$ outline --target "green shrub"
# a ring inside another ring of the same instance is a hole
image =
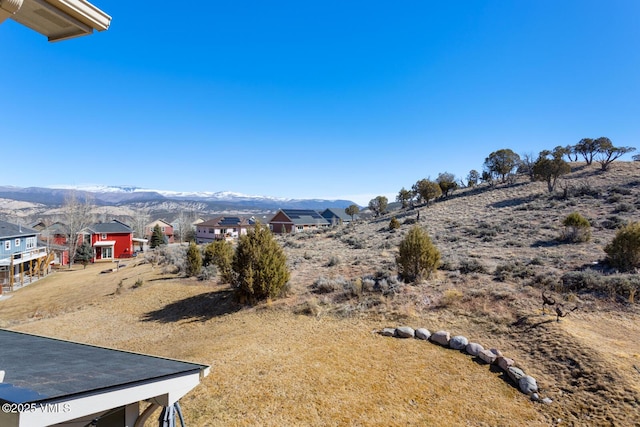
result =
[[[206,267],[212,265],[214,265],[221,278],[224,283],[229,283],[233,280],[232,265],[234,251],[231,243],[224,240],[217,240],[205,246],[204,250],[203,265]]]
[[[635,222],[629,224],[618,230],[613,240],[606,246],[604,250],[607,254],[607,260],[610,265],[623,271],[629,271],[634,269],[640,267],[640,222]]]
[[[185,272],[188,277],[197,276],[200,272],[202,268],[202,256],[199,248],[194,242],[190,242],[189,246],[187,250],[186,259],[186,268]]]
[[[591,236],[590,228],[591,229],[589,221],[577,212],[573,212],[563,219],[563,225],[565,228],[561,237],[562,240],[573,242],[585,242],[589,240]]]
[[[425,277],[429,278],[432,273],[437,269],[440,263],[440,252],[433,244],[428,234],[420,226],[413,226],[404,239],[400,242],[399,249],[399,254],[396,259],[399,273],[403,280],[408,281],[418,281]]]
[[[392,217],[389,224],[389,230],[394,230],[400,228],[400,223],[397,219],[396,217]]]
[[[252,303],[270,298],[279,297],[283,292],[291,276],[286,264],[286,257],[283,250],[275,240],[269,229],[265,226],[258,223],[253,230],[240,237],[233,259],[232,266],[236,291],[239,301]]]

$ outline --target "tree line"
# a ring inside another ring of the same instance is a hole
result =
[[[512,183],[517,174],[526,175],[532,181],[546,182],[548,192],[553,192],[560,177],[571,172],[570,162],[576,162],[582,158],[587,165],[598,162],[602,171],[607,171],[612,163],[623,155],[635,151],[635,147],[623,146],[614,146],[611,140],[605,136],[599,138],[583,138],[576,145],[558,146],[551,150],[543,150],[536,156],[529,154],[519,155],[512,150],[507,148],[492,152],[485,159],[482,172],[472,169],[464,179],[456,179],[454,174],[447,172],[440,173],[434,181],[429,178],[420,179],[408,189],[402,186],[395,199],[403,209],[420,205],[426,205],[439,198],[446,198],[457,189],[461,187],[473,187],[483,182],[493,187],[497,183]],[[385,213],[388,207],[388,199],[384,196],[378,196],[369,202],[368,207],[376,217]],[[359,212],[356,205],[347,207],[346,212]],[[635,155],[632,160],[640,161],[640,155]]]

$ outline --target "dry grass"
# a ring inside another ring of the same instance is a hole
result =
[[[441,252],[444,266],[430,281],[411,285],[394,283],[396,247],[410,225],[389,232],[389,217],[314,235],[282,237],[292,271],[291,291],[288,297],[252,308],[237,307],[228,288],[213,282],[199,282],[161,274],[163,269],[133,262],[118,272],[100,274],[104,264],[70,272],[58,272],[0,302],[0,326],[95,344],[211,364],[211,375],[182,401],[189,425],[206,426],[247,425],[468,425],[472,426],[549,425],[640,425],[640,371],[640,326],[638,304],[629,304],[625,295],[576,291],[564,294],[560,279],[564,274],[588,267],[601,277],[602,268],[592,264],[604,258],[603,246],[616,234],[611,223],[635,220],[640,202],[640,163],[616,163],[606,174],[579,165],[564,184],[573,188],[569,198],[549,197],[543,184],[521,182],[513,186],[486,190],[465,190],[422,210],[420,224],[427,229]],[[499,348],[538,380],[542,395],[554,399],[552,405],[533,404],[499,373],[463,354],[420,341],[384,338],[371,331],[401,324],[464,335],[486,347]],[[560,244],[563,217],[576,210],[592,222],[592,240],[578,244]],[[567,308],[577,304],[581,308],[557,322],[555,316],[542,314],[540,288],[550,289]],[[320,294],[313,286],[320,276],[341,285]],[[401,224],[416,217],[412,211],[393,213]],[[131,288],[137,279],[143,279],[142,287]]]

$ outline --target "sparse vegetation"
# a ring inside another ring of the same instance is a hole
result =
[[[618,230],[614,239],[604,248],[607,255],[607,261],[614,267],[622,271],[630,271],[640,267],[640,222],[635,222],[629,224]]]
[[[433,244],[428,234],[420,226],[413,226],[410,230],[405,238],[400,242],[399,249],[399,253],[396,259],[399,273],[404,280],[408,282],[413,281],[419,281],[425,278],[429,278],[433,272],[437,269],[440,263],[440,252]]]
[[[573,242],[584,242],[589,241],[591,234],[591,225],[588,220],[577,212],[573,212],[563,219],[563,225],[565,229],[561,237],[562,240]]]
[[[389,230],[394,230],[400,228],[401,224],[400,223],[396,217],[392,217],[388,226]]]

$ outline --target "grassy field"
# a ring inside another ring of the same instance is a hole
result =
[[[472,426],[564,426],[640,426],[640,329],[638,304],[629,302],[631,296],[608,288],[604,279],[617,276],[602,268],[603,247],[615,235],[614,223],[636,220],[640,199],[640,163],[615,163],[610,172],[599,174],[596,168],[579,165],[563,184],[574,192],[566,198],[548,196],[545,184],[521,182],[492,189],[464,190],[421,211],[419,224],[429,232],[442,254],[443,266],[431,280],[416,284],[393,283],[396,246],[416,216],[415,211],[395,212],[381,219],[312,235],[280,237],[293,275],[288,296],[253,307],[237,306],[227,284],[183,278],[167,269],[136,258],[118,271],[104,274],[105,264],[58,271],[0,301],[0,327],[212,365],[211,374],[181,401],[189,426],[342,426],[449,425]],[[501,351],[538,380],[542,396],[554,400],[550,405],[534,403],[498,371],[462,353],[417,340],[385,338],[373,331],[401,325],[448,331]],[[558,242],[562,218],[576,210],[592,223],[592,240],[577,245]],[[567,307],[580,307],[557,323],[553,315],[542,313],[541,289],[546,289]],[[565,274],[579,274],[605,282],[595,291],[569,287]],[[386,229],[392,215],[396,215],[403,226],[394,232]],[[330,285],[319,291],[319,278]]]

